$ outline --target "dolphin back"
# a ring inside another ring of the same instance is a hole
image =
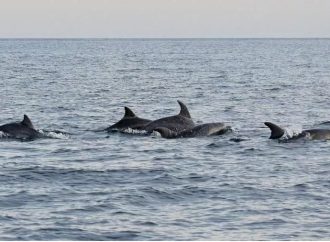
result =
[[[116,130],[125,130],[129,128],[134,129],[140,130],[144,129],[145,126],[151,122],[151,120],[139,118],[130,108],[126,107],[124,107],[125,111],[123,118],[114,124],[105,129],[105,131],[110,132]]]
[[[185,130],[178,134],[178,136],[185,138],[194,137],[199,137],[215,135],[220,135],[224,134],[231,129],[230,126],[227,126],[223,123],[207,123],[199,125],[191,129]]]
[[[205,123],[207,124],[202,124],[194,127],[194,128],[187,129],[180,132],[175,132],[165,127],[157,127],[157,128],[153,130],[156,131],[160,133],[163,138],[187,138],[200,137],[214,135],[220,135],[224,134],[228,131],[231,130],[230,126],[227,126],[223,123]]]
[[[329,140],[330,138],[330,130],[328,129],[311,129],[309,130],[304,130],[302,134],[307,137],[313,140]]]
[[[180,110],[179,114],[172,116],[162,118],[155,120],[150,123],[144,128],[146,131],[150,133],[157,128],[162,127],[169,129],[177,133],[181,132],[187,129],[191,129],[196,126],[195,125],[195,124],[191,118],[189,111],[185,104],[178,100],[178,102],[180,106]]]
[[[17,139],[28,140],[34,139],[40,136],[40,133],[34,129],[31,128],[26,126],[21,123],[8,123],[10,124],[6,124],[0,127],[0,131],[1,131],[8,135],[8,137]]]

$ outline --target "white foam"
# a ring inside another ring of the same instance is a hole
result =
[[[300,134],[302,133],[302,128],[300,127],[294,127],[290,128],[286,128],[285,130],[285,134],[282,137],[281,139],[288,140],[286,139],[290,139],[296,137]]]
[[[69,135],[65,133],[50,131],[38,130],[38,131],[42,136],[50,138],[61,139],[69,139]]]
[[[1,131],[0,132],[0,138],[5,138],[9,137],[9,135]]]
[[[147,131],[143,130],[139,130],[130,128],[126,128],[128,129],[121,130],[121,132],[131,134],[143,134],[143,135],[147,134]]]

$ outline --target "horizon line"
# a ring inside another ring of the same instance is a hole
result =
[[[53,40],[62,40],[60,39],[66,40],[85,39],[106,40],[131,40],[129,39],[135,40],[133,39],[140,40],[155,40],[170,39],[175,40],[175,39],[179,40],[192,39],[206,39],[204,40],[211,39],[330,39],[330,35],[329,37],[0,37],[0,40],[25,40],[23,39],[30,40],[39,40],[37,39],[43,40],[41,39],[48,40],[46,39]]]

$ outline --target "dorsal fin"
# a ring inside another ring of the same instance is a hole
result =
[[[124,107],[125,109],[124,119],[125,118],[129,118],[136,117],[136,116],[133,111],[129,108],[128,107]]]
[[[27,115],[24,115],[23,122],[22,120],[21,124],[32,129],[34,129],[34,127],[31,121]]]
[[[179,115],[189,118],[191,118],[190,114],[188,110],[188,109],[185,104],[184,104],[179,100],[176,101],[179,103],[181,109]]]
[[[280,138],[284,135],[285,131],[283,129],[276,125],[270,122],[265,122],[264,124],[268,127],[270,128],[271,132],[271,136],[268,138],[272,139],[276,139]]]

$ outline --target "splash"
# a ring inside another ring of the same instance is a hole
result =
[[[125,128],[127,129],[113,129],[108,132],[113,133],[119,132],[124,134],[128,134],[143,135],[147,135],[148,133],[147,131],[143,130],[134,129],[130,128]]]
[[[130,128],[128,128],[124,130],[124,132],[134,134],[147,134],[147,131],[143,130],[139,130]]]
[[[289,128],[285,129],[285,131],[284,135],[279,139],[285,141],[287,140],[294,139],[300,136],[302,132],[302,128],[301,127],[297,128],[299,127],[295,127],[293,128]]]
[[[9,136],[9,135],[1,131],[0,132],[0,138],[8,138]]]
[[[38,131],[41,135],[41,136],[45,138],[62,139],[69,139],[70,135],[71,134],[62,131],[54,130],[50,131],[52,130],[38,130]]]

